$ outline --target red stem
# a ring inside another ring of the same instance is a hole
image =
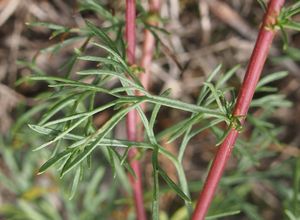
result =
[[[143,54],[141,62],[141,67],[145,68],[144,69],[144,73],[141,74],[140,78],[141,82],[145,89],[149,90],[150,78],[150,67],[152,60],[153,53],[155,45],[155,39],[151,32],[149,30],[145,30],[144,33],[143,53]]]
[[[141,66],[144,70],[144,71],[140,76],[140,80],[145,89],[148,90],[150,86],[150,72],[153,55],[155,47],[155,39],[152,33],[147,29],[145,29],[144,32],[143,50],[142,53]],[[149,0],[149,5],[150,9],[149,11],[150,15],[157,16],[159,11],[160,5],[160,0]],[[152,21],[151,19],[147,22],[149,25],[156,26],[158,25],[158,21],[155,17]],[[142,126],[140,126],[139,133],[139,140],[143,141],[143,131]],[[142,105],[142,109],[145,110],[146,107],[144,102]],[[138,122],[136,123],[140,125],[140,121],[138,117]],[[137,95],[143,95],[139,92],[137,92]]]
[[[269,50],[276,32],[274,28],[273,28],[276,23],[276,20],[285,1],[286,0],[270,0],[267,11],[264,18],[262,27],[261,28],[249,63],[243,83],[240,90],[233,114],[235,116],[246,116],[255,91],[256,86],[268,55]],[[238,135],[238,131],[232,128],[229,134],[221,145],[215,157],[202,191],[198,199],[195,210],[192,217],[192,220],[200,220],[204,219],[214,195],[215,191],[223,173],[226,164],[230,156]],[[244,123],[244,119],[242,118],[240,123]]]
[[[140,78],[141,82],[145,89],[149,89],[150,79],[149,81],[150,75],[150,68],[152,60],[154,50],[155,46],[155,39],[152,33],[147,29],[145,29],[144,34],[143,54],[143,56],[141,61],[141,65],[144,69],[145,71],[141,76]],[[151,15],[157,15],[158,12],[160,7],[160,0],[149,0],[150,11],[149,9],[149,11]],[[158,26],[158,21],[156,20],[151,21],[151,20],[147,23],[154,26]]]
[[[136,216],[137,220],[146,220],[146,213],[144,207],[143,193],[142,186],[141,175],[141,171],[139,161],[135,158],[138,153],[137,148],[133,148],[129,150],[129,158],[131,167],[135,173],[135,177],[131,175],[129,175],[130,182],[132,187],[136,212]],[[126,25],[125,34],[127,43],[127,47],[126,51],[128,62],[131,65],[135,64],[135,59],[136,37],[136,29],[135,25],[136,15],[136,7],[135,0],[126,0]],[[126,122],[127,128],[127,136],[129,141],[137,141],[137,128],[136,124],[137,118],[137,112],[134,110],[128,113]]]

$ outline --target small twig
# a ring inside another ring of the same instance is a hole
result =
[[[268,8],[255,45],[242,86],[240,90],[236,105],[232,115],[235,117],[246,116],[254,94],[255,88],[259,79],[271,45],[276,32],[273,25],[276,25],[276,20],[285,1],[283,0],[271,0],[268,6]],[[201,193],[197,202],[195,210],[192,219],[195,220],[200,220],[204,219],[218,184],[224,171],[225,165],[229,158],[238,135],[238,128],[232,127],[228,135],[220,146],[209,173]],[[244,118],[240,118],[240,123],[244,124]]]
[[[234,10],[227,4],[225,2],[216,0],[205,0],[208,5],[212,13],[217,17],[224,23],[228,25],[235,30],[241,35],[247,39],[251,40],[255,40],[256,36],[256,31],[254,31],[242,17]]]
[[[202,36],[202,42],[205,44],[209,43],[211,36],[211,22],[209,16],[209,11],[208,2],[207,2],[204,0],[199,0],[198,7],[199,5],[199,10],[201,17],[201,28],[203,33]]]
[[[0,26],[2,26],[9,18],[15,11],[19,5],[21,1],[19,0],[12,0],[10,1],[5,1],[7,5],[6,4],[6,8],[5,6],[4,9],[0,14]]]

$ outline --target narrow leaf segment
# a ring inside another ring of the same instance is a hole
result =
[[[277,18],[285,1],[286,0],[271,0],[268,5],[268,7],[253,51],[239,95],[233,113],[233,117],[239,118],[241,124],[243,124],[253,97],[255,89],[262,71],[264,65],[268,55],[269,50],[276,32]],[[198,199],[192,218],[192,220],[202,220],[204,219],[210,204],[213,198],[214,193],[223,173],[226,163],[229,158],[234,145],[238,136],[238,130],[234,127],[232,127],[228,135],[220,146],[218,151],[215,157],[202,191]]]

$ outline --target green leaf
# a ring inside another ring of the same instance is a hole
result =
[[[91,139],[96,136],[96,140],[94,141],[81,152],[73,161],[68,164],[65,165],[62,171],[61,176],[65,175],[65,174],[84,160],[87,156],[91,154],[91,153],[104,138],[116,125],[120,120],[124,118],[124,117],[127,113],[141,103],[137,103],[132,106],[125,109],[121,110],[118,112],[99,129],[91,136]],[[88,141],[84,144],[86,145],[90,142]]]
[[[125,152],[124,152],[122,157],[120,159],[120,164],[121,166],[125,163],[127,158],[128,158],[128,154],[131,147],[130,145],[128,148],[126,148]]]
[[[235,210],[237,211],[232,211],[226,212],[219,214],[211,216],[206,217],[205,220],[209,220],[222,218],[224,217],[231,216],[235,215],[240,214],[241,211],[239,210]]]
[[[14,124],[11,130],[13,134],[16,134],[23,125],[29,122],[32,117],[48,107],[49,103],[45,102],[45,103],[40,104],[32,108],[20,116]]]
[[[153,149],[154,147],[153,145],[145,142],[135,142],[131,141],[114,139],[109,139],[105,138],[97,145],[100,146],[108,146],[125,148],[129,148],[132,146],[145,149]],[[35,125],[29,125],[31,129],[41,134],[55,136],[63,131],[47,128],[41,126]],[[89,137],[85,137],[69,133],[62,138],[63,139],[77,141],[76,144],[72,145],[72,147],[70,146],[67,148],[74,148],[83,144],[84,144]],[[159,148],[163,149],[161,146]],[[94,139],[91,140],[95,140],[95,137]]]
[[[92,91],[102,93],[108,94],[113,96],[118,97],[117,95],[112,93],[110,90],[93,85],[85,83],[78,82],[74,81],[75,82],[65,83],[58,83],[49,85],[49,87],[54,87],[52,88],[59,87],[72,87],[84,89],[86,92],[87,90]]]
[[[175,131],[172,135],[170,135],[168,142],[169,143],[173,142],[173,141],[179,137],[186,131],[190,129],[193,125],[197,123],[204,118],[202,113],[197,113],[199,114],[196,114],[190,118],[176,130]]]
[[[44,124],[46,122],[53,116],[61,110],[75,101],[78,94],[72,94],[66,97],[61,100],[60,100],[53,105],[52,106],[51,108],[47,110],[47,112],[43,115],[42,120],[38,123],[40,124]]]
[[[94,172],[90,181],[89,182],[87,187],[86,188],[86,193],[84,194],[83,201],[85,207],[88,207],[93,199],[94,199],[94,195],[96,195],[98,190],[99,190],[100,183],[104,176],[105,172],[105,168],[101,166],[99,168],[98,166],[95,172]]]
[[[108,58],[103,57],[87,56],[81,56],[79,57],[78,58],[78,59],[86,61],[89,61],[102,63],[107,65],[111,65],[115,67],[117,67],[124,70],[125,72],[126,70],[123,65],[119,62],[108,57]]]
[[[287,19],[299,13],[300,11],[300,2],[295,2],[297,3],[291,4],[293,5],[288,8],[284,10],[284,8],[281,13],[281,17],[283,17],[283,19]],[[285,15],[282,15],[283,14]]]
[[[298,220],[298,218],[289,210],[285,210],[284,212],[289,219],[290,220]]]
[[[154,220],[158,220],[159,218],[159,210],[158,206],[159,208],[158,202],[157,200],[153,200],[152,203],[152,219]]]
[[[72,80],[59,77],[49,76],[29,76],[31,77],[27,77],[31,80],[40,81],[49,81],[47,82],[55,81],[67,83],[72,83],[77,82]]]
[[[219,89],[220,88],[221,88],[226,85],[227,81],[232,78],[232,77],[240,67],[240,65],[237,65],[235,66],[224,74],[225,75],[221,77],[217,82],[215,87]]]
[[[189,118],[185,119],[184,119],[164,130],[156,135],[156,136],[158,140],[162,140],[163,138],[168,137],[171,135],[175,134],[178,130],[190,120]]]
[[[58,154],[57,154],[53,157],[51,158],[43,164],[40,168],[38,172],[38,176],[39,175],[45,172],[47,169],[55,164],[66,157],[71,154],[71,151],[70,150],[66,150],[62,152]]]
[[[45,27],[49,29],[56,30],[68,29],[66,27],[59,25],[51,23],[45,22],[30,22],[25,24],[28,25],[30,27]]]
[[[220,123],[224,120],[218,119],[217,119],[210,121],[206,122],[206,125],[202,127],[198,128],[194,130],[189,134],[189,138],[191,138],[195,136],[201,132]]]
[[[67,129],[58,135],[52,140],[43,144],[39,147],[35,148],[34,151],[37,151],[42,149],[57,141],[61,139],[67,134],[75,128],[79,126],[81,123],[87,119],[87,115],[86,117],[84,117],[77,121],[71,126]]]
[[[30,203],[22,199],[21,199],[17,201],[18,205],[21,209],[22,210],[24,211],[26,217],[30,218],[32,220],[46,220],[46,218],[41,214],[43,213],[38,212]]]
[[[116,45],[121,56],[122,57],[126,57],[126,46],[124,40],[123,24],[121,22],[118,28],[117,34],[115,35],[117,35],[114,42],[115,42]]]
[[[90,70],[86,70],[78,72],[79,75],[105,75],[114,76],[121,80],[121,81],[125,82],[133,87],[138,90],[144,92],[146,92],[144,88],[142,86],[138,85],[127,78],[123,74],[115,72],[115,71],[99,69],[92,69]]]
[[[291,106],[291,102],[287,100],[285,100],[285,96],[280,94],[275,94],[271,95],[265,96],[264,97],[256,99],[252,101],[250,106],[253,107],[269,108],[282,107],[289,107]]]
[[[267,11],[267,6],[264,0],[257,0],[257,1],[261,7],[264,11]]]
[[[136,100],[128,98],[121,98],[117,100],[116,100],[101,106],[91,111],[80,113],[79,113],[72,115],[59,119],[54,120],[47,123],[42,126],[46,127],[51,126],[57,124],[84,117],[90,117],[111,107],[117,104],[129,104],[132,102],[136,101]]]
[[[123,158],[116,149],[108,147],[108,149],[110,149],[112,154],[112,158],[113,160],[114,156],[119,160],[120,164],[120,166],[121,166],[125,167],[128,172],[135,178],[136,178],[136,175],[133,169],[128,162],[129,161],[124,160],[123,162]],[[117,165],[115,162],[114,166],[116,171],[118,169],[116,165]],[[117,175],[117,172],[116,173]]]
[[[47,75],[42,69],[37,66],[35,62],[31,62],[19,60],[17,61],[17,65],[20,65],[28,68],[34,72],[34,73],[38,75],[43,76]],[[20,84],[28,79],[28,77],[23,77],[25,78],[21,78],[21,80],[16,82],[16,85],[20,85]]]
[[[223,105],[223,103],[221,103],[220,97],[224,96],[223,95],[221,91],[216,89],[212,83],[205,83],[207,82],[203,83],[210,89],[213,96],[214,96],[214,100],[215,100],[218,106],[220,111],[224,112],[226,115],[226,110]]]
[[[112,15],[112,14],[97,2],[93,0],[83,0],[85,1],[81,1],[79,9],[79,11],[84,11],[89,10],[93,11],[97,13],[101,16],[107,20],[111,21],[111,22],[115,23],[119,22],[117,17]]]
[[[155,105],[152,112],[149,123],[149,128],[153,130],[154,128],[155,122],[157,121],[157,117],[160,109],[161,107],[161,105]]]
[[[103,49],[113,56],[113,58],[115,58],[117,62],[119,62],[123,67],[126,71],[126,73],[131,74],[130,76],[134,78],[132,79],[135,79],[135,81],[139,82],[138,78],[137,77],[132,75],[131,71],[125,60],[116,52],[112,49],[106,46],[107,45],[102,45],[97,43],[93,43],[93,45],[99,47]],[[140,82],[139,85],[141,85]]]
[[[46,48],[42,49],[41,52],[44,53],[56,53],[58,52],[63,48],[79,41],[83,41],[84,39],[88,37],[89,36],[78,36],[70,38],[58,43]]]
[[[288,47],[285,51],[287,53],[288,57],[296,61],[300,61],[300,50],[297,48],[292,47]]]
[[[92,32],[95,35],[101,39],[105,45],[106,45],[117,54],[118,54],[119,57],[119,54],[117,48],[116,48],[114,43],[105,32],[101,30],[102,29],[96,26],[92,23],[88,21],[86,21],[86,23],[88,27]]]
[[[155,148],[152,155],[153,176],[153,190],[152,211],[152,215],[153,219],[158,220],[159,218],[159,195],[160,197],[159,190],[159,173],[158,156],[158,148]]]
[[[205,83],[202,87],[197,99],[197,103],[196,103],[198,106],[203,104],[203,103],[207,97],[209,93],[209,89],[207,85]],[[210,82],[209,80],[205,81],[209,83]]]
[[[233,129],[232,126],[228,126],[230,127],[226,128],[222,135],[217,141],[216,146],[218,146],[222,144],[223,142],[227,137]]]
[[[288,75],[288,72],[284,71],[279,71],[281,72],[276,72],[268,75],[264,77],[259,81],[257,85],[257,89],[262,87],[263,86],[264,86],[274,81],[282,79]]]
[[[51,30],[53,30],[51,37],[52,38],[56,37],[58,35],[64,33],[69,33],[71,28],[70,28],[55,24],[46,22],[32,22],[30,23],[25,23],[30,27],[43,27],[47,28]]]
[[[112,169],[113,178],[115,179],[117,174],[116,173],[115,157],[113,150],[109,147],[107,147],[108,155],[108,160]]]
[[[188,201],[190,202],[190,198],[186,195],[182,191],[178,186],[176,183],[174,183],[172,179],[170,179],[168,175],[159,167],[158,166],[158,171],[161,176],[169,186],[172,189],[180,196],[183,200]]]
[[[283,26],[283,27],[288,29],[297,30],[295,31],[300,31],[300,23],[292,21],[290,21],[281,25]]]
[[[144,23],[146,30],[147,28],[150,32],[151,31],[152,34],[156,34],[158,36],[156,32],[161,32],[163,34],[167,35],[171,35],[171,33],[164,28],[158,27],[158,26],[145,23]]]
[[[191,104],[179,101],[180,100],[169,99],[169,98],[150,95],[146,95],[148,96],[140,96],[147,101],[153,103],[162,105],[177,109],[190,112],[197,113],[201,112],[207,115],[207,116],[211,116],[215,117],[222,118],[226,119],[226,116],[219,111],[215,110],[210,109],[212,108],[207,108]]]
[[[69,200],[72,200],[75,195],[79,182],[81,173],[82,171],[82,167],[80,167],[80,168],[76,170],[75,176],[73,180],[71,191],[69,198]]]
[[[1,172],[0,173],[0,179],[2,187],[6,190],[8,190],[8,192],[12,192],[16,194],[19,192],[19,187],[12,178],[12,180],[11,180],[5,175]],[[1,209],[0,207],[0,211],[1,213]]]
[[[281,32],[281,36],[283,43],[283,50],[285,51],[289,48],[288,45],[288,40],[289,42],[288,37],[288,35],[286,31],[283,26],[284,25],[279,24],[278,26],[279,26]]]

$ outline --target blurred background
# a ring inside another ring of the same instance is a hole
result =
[[[36,220],[53,219],[134,219],[132,201],[123,193],[119,193],[118,181],[114,181],[107,164],[95,157],[92,168],[80,184],[79,190],[73,199],[69,201],[70,179],[60,179],[56,172],[52,170],[42,175],[37,175],[38,168],[51,155],[51,151],[32,152],[33,148],[43,143],[43,137],[31,131],[27,125],[39,118],[37,106],[41,104],[34,98],[49,90],[46,83],[25,83],[15,84],[18,80],[31,74],[30,61],[34,59],[39,69],[50,75],[62,75],[61,66],[71,55],[78,42],[62,45],[63,40],[70,36],[62,36],[51,38],[51,32],[45,28],[27,26],[26,22],[40,21],[53,23],[69,27],[82,27],[86,18],[100,24],[106,23],[92,12],[78,13],[78,8],[81,1],[73,0],[0,0],[0,219],[32,219]],[[300,133],[300,73],[299,69],[300,53],[300,32],[288,31],[287,36],[290,46],[284,51],[282,38],[278,35],[271,49],[269,58],[263,72],[264,76],[279,71],[288,71],[288,75],[283,79],[272,82],[272,86],[278,88],[278,93],[285,96],[286,105],[271,112],[268,116],[268,122],[274,124],[273,130],[277,140],[248,146],[235,151],[214,202],[210,213],[215,214],[225,211],[240,210],[239,214],[221,219],[255,219],[300,219],[299,205],[300,163],[299,155]],[[218,64],[222,64],[223,72],[240,63],[237,73],[230,82],[231,86],[238,87],[244,75],[246,66],[253,48],[263,14],[263,10],[257,0],[230,0],[226,1],[208,0],[162,0],[160,13],[163,20],[163,26],[170,34],[162,34],[160,38],[162,42],[151,66],[151,92],[156,93],[168,88],[172,89],[171,97],[188,102],[195,102],[199,89],[208,75]],[[197,136],[189,143],[184,160],[184,166],[194,199],[196,199],[206,172],[206,169],[216,150],[214,137],[208,131]],[[162,219],[185,220],[182,202],[166,189],[162,194]],[[157,123],[158,132],[187,116],[172,109],[164,109]],[[95,0],[120,17],[124,11],[124,2],[116,1]],[[151,162],[144,169],[146,191],[145,198],[147,206],[151,206]],[[176,173],[173,166],[161,161],[168,174],[176,180]],[[94,119],[94,123],[100,125],[111,116],[109,112]],[[170,144],[162,143],[171,152],[177,153],[176,141]],[[138,34],[139,46],[143,40],[143,31],[139,30]],[[251,133],[245,131],[244,136],[246,145]],[[147,9],[147,1],[141,0],[140,3]],[[254,109],[253,115],[260,115],[260,110]],[[137,52],[139,59],[142,51],[140,46]],[[124,134],[124,128],[120,125],[119,132]],[[151,161],[151,158],[144,157],[144,161]],[[83,64],[78,64],[77,69],[81,68]],[[294,19],[300,21],[300,15]],[[55,48],[49,46],[56,44]]]

